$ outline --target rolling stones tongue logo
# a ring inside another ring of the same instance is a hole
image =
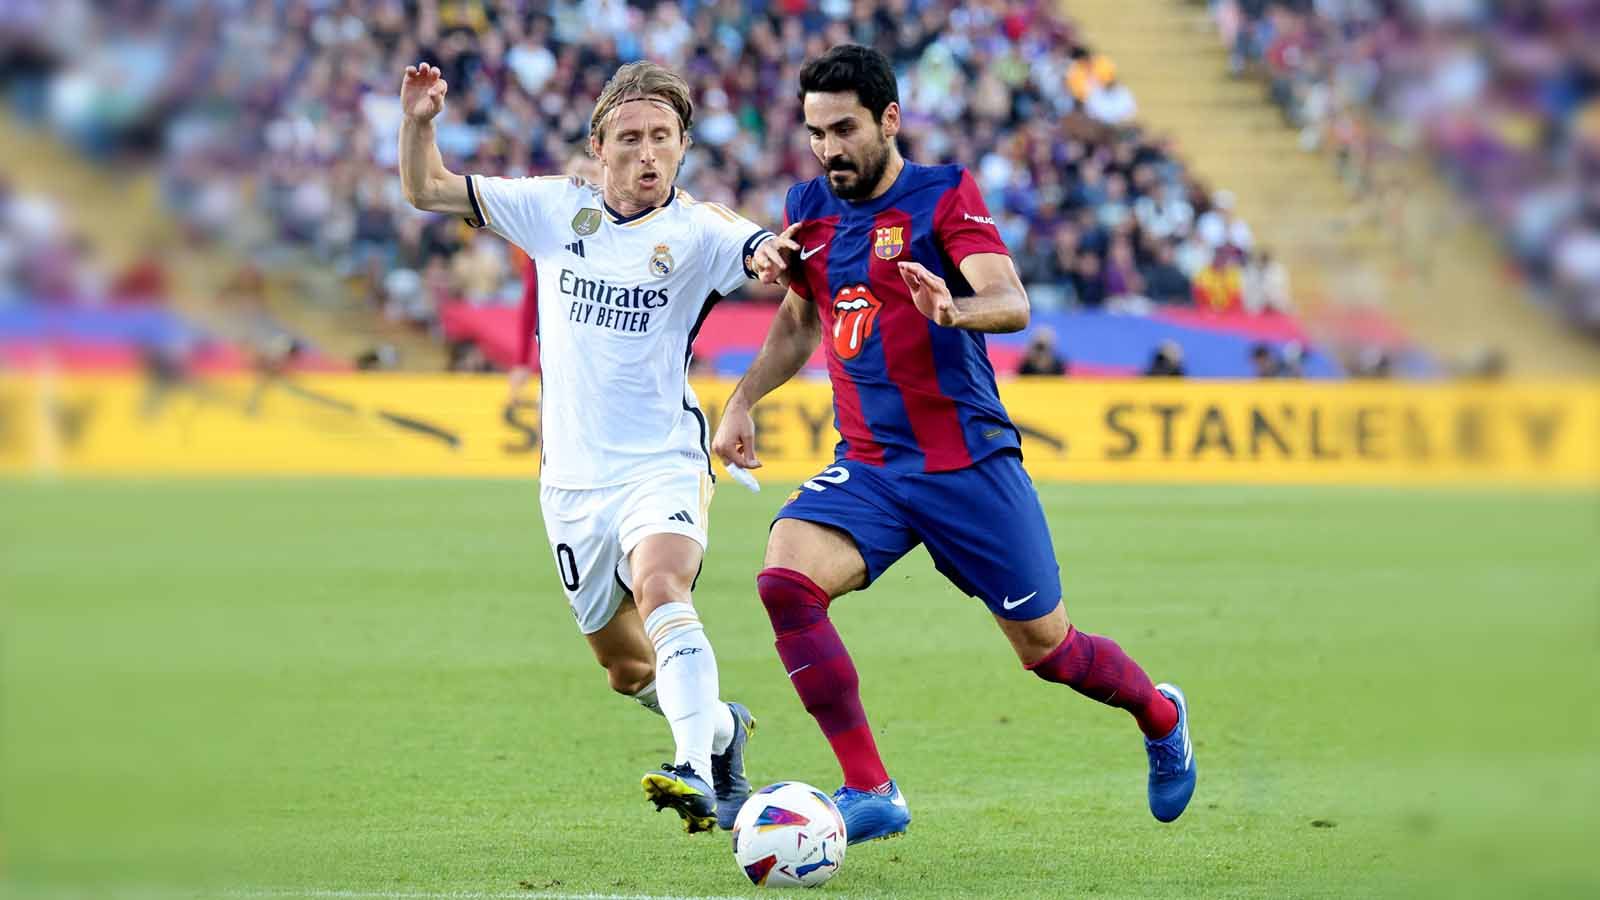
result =
[[[882,304],[865,285],[856,285],[841,289],[833,301],[834,324],[833,329],[833,345],[835,353],[840,359],[849,360],[858,356],[872,333],[874,322]]]

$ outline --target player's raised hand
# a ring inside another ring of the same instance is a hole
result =
[[[724,410],[711,446],[713,452],[725,463],[731,463],[746,469],[756,469],[762,465],[755,453],[755,424],[749,409],[741,404],[730,403]]]
[[[901,276],[910,290],[913,302],[921,313],[940,326],[955,327],[959,311],[944,279],[931,273],[923,265],[913,262],[900,262],[898,268]]]
[[[423,122],[430,121],[442,111],[448,87],[439,68],[423,63],[406,68],[401,91],[401,104],[404,115]]]
[[[793,239],[793,235],[804,222],[795,222],[774,238],[763,242],[756,250],[753,256],[751,267],[762,283],[779,285],[787,287],[790,279],[787,267],[801,248]]]

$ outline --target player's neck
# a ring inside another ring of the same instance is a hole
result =
[[[890,152],[890,157],[884,171],[872,193],[865,199],[869,201],[877,199],[889,191],[894,185],[904,168],[905,162],[897,148],[891,145]]]
[[[608,188],[602,188],[602,198],[608,210],[620,218],[630,218],[646,211],[660,206],[664,206],[671,201],[675,192],[675,186],[670,186],[666,195],[659,203],[643,201],[622,197]]]

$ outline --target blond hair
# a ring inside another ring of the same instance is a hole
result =
[[[693,115],[693,107],[688,84],[682,77],[660,65],[647,61],[638,61],[621,66],[606,84],[597,100],[591,119],[591,136],[603,143],[605,122],[613,111],[625,102],[636,100],[655,100],[666,104],[677,114],[682,136],[687,138]]]

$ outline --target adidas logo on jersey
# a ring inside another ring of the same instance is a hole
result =
[[[680,511],[667,518],[693,525],[694,521],[687,511]]]
[[[585,258],[585,252],[582,239],[563,246],[563,248],[581,258]]]

